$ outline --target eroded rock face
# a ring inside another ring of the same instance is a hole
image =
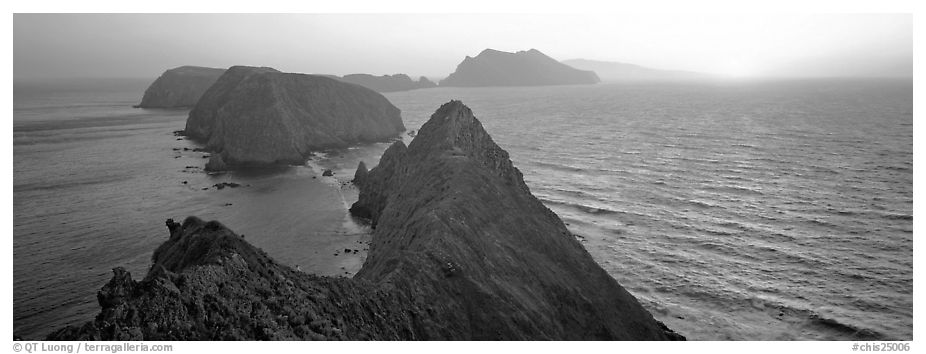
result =
[[[457,67],[456,71],[440,82],[440,86],[530,86],[553,85],[582,84],[593,84],[601,82],[595,72],[579,70],[559,62],[535,49],[513,53],[499,51],[491,49],[486,49],[475,57],[466,57]]]
[[[182,66],[166,71],[147,88],[141,102],[135,107],[144,108],[190,108],[194,106],[206,90],[224,73],[225,69],[192,66]]]
[[[216,154],[220,154],[223,162],[229,169],[237,166],[288,163],[301,164],[311,151],[352,145],[358,143],[383,141],[397,136],[405,130],[399,110],[380,94],[366,88],[345,83],[323,76],[283,73],[271,68],[236,66],[229,69],[203,96],[190,113],[186,124],[185,135],[206,144],[206,148]]]
[[[102,310],[95,320],[79,327],[69,327],[53,333],[48,339],[188,340],[193,339],[375,339],[431,340],[606,339],[651,340],[684,339],[658,322],[590,257],[557,217],[532,196],[516,168],[462,103],[453,101],[442,106],[420,130],[420,135],[407,147],[399,141],[386,150],[378,166],[368,171],[360,164],[355,178],[361,193],[351,212],[365,211],[376,225],[368,257],[360,272],[352,279],[319,277],[302,273],[277,263],[216,221],[206,222],[190,216],[181,226],[169,220],[170,238],[153,253],[153,265],[144,280],[137,282],[120,269],[99,295]]]

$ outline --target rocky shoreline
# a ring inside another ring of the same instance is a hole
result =
[[[351,212],[371,219],[374,228],[369,254],[360,272],[353,279],[312,276],[279,263],[218,222],[189,217],[181,224],[168,220],[169,238],[153,253],[151,270],[141,281],[135,281],[127,271],[116,267],[113,278],[97,293],[101,311],[96,319],[81,326],[63,328],[49,335],[48,340],[314,340],[527,340],[531,339],[664,340],[685,339],[659,322],[594,261],[557,216],[532,195],[504,150],[497,146],[465,105],[453,100],[439,108],[408,146],[398,141],[386,151],[377,167],[358,166],[354,181],[361,193]]]

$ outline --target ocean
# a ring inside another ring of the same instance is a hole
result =
[[[465,102],[521,171],[532,193],[558,214],[596,260],[662,322],[692,340],[911,340],[913,307],[912,80],[817,80],[607,84],[576,86],[485,88],[437,88],[384,94],[398,108],[409,131],[417,130],[441,104],[455,98]],[[373,167],[388,143],[321,152],[300,166],[219,174],[203,173],[206,153],[193,150],[199,146],[173,133],[184,128],[187,110],[135,109],[149,80],[97,80],[47,83],[14,83],[13,166],[14,334],[38,340],[57,328],[90,320],[98,311],[95,292],[110,279],[112,267],[126,267],[138,281],[146,273],[153,250],[169,236],[163,221],[194,215],[220,221],[278,260],[306,272],[349,277],[362,267],[370,230],[346,213],[358,192],[348,183],[359,160]],[[240,188],[215,188],[221,182],[240,183]],[[334,177],[322,177],[323,169],[333,169]]]

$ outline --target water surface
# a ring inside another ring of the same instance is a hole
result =
[[[521,171],[532,192],[564,219],[595,259],[659,319],[691,339],[741,340],[788,339],[912,339],[912,82],[890,80],[813,80],[735,83],[637,84],[511,88],[441,88],[385,94],[401,110],[406,126],[415,131],[442,102],[462,98]],[[343,248],[365,250],[366,230],[345,213],[357,193],[347,182],[359,160],[374,166],[387,144],[374,144],[317,156],[306,164],[266,173],[203,174],[204,153],[191,151],[196,145],[171,134],[184,126],[186,111],[132,109],[146,83],[122,84],[118,89],[96,86],[26,90],[16,85],[14,112],[14,332],[27,338],[38,338],[61,326],[89,320],[98,310],[94,293],[109,279],[111,267],[124,266],[139,280],[149,266],[151,251],[167,237],[164,219],[193,215],[221,221],[282,262],[313,273],[348,276],[360,268],[364,253],[344,255]],[[244,186],[219,190],[210,186],[225,180]],[[333,168],[335,178],[320,177],[323,168]]]

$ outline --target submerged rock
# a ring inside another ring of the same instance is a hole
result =
[[[593,84],[601,82],[595,72],[579,70],[559,62],[535,49],[513,53],[499,51],[491,49],[486,49],[475,57],[466,57],[457,67],[456,71],[440,82],[440,86],[528,86],[551,85],[584,84]]]
[[[147,88],[141,102],[135,107],[144,108],[184,108],[193,107],[206,90],[224,73],[225,69],[191,66],[182,66],[166,71]],[[174,135],[181,135],[183,131],[177,131]]]
[[[224,187],[235,188],[240,187],[241,185],[237,183],[231,182],[222,182],[220,183],[214,184],[213,187],[219,190],[226,188]]]
[[[152,255],[153,265],[144,280],[136,281],[120,270],[100,293],[102,310],[95,320],[78,327],[67,327],[48,336],[53,340],[224,340],[231,339],[450,340],[587,339],[650,340],[683,339],[656,320],[588,255],[555,214],[533,197],[516,168],[462,103],[453,101],[442,106],[421,129],[418,137],[407,147],[399,141],[386,150],[378,166],[370,170],[360,185],[360,197],[351,210],[365,210],[376,225],[367,258],[360,272],[352,279],[309,275],[277,263],[218,222],[188,217]]]
[[[203,96],[188,116],[185,131],[187,136],[206,144],[206,148],[221,156],[227,167],[281,163],[286,164],[302,164],[311,151],[347,146],[358,143],[384,141],[395,137],[405,130],[399,110],[380,94],[369,89],[321,76],[289,73],[283,73],[271,68],[236,66],[229,69]]]

